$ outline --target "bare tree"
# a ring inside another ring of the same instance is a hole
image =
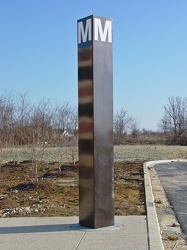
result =
[[[55,114],[55,118],[53,122],[53,127],[59,131],[63,132],[66,128],[67,130],[68,124],[68,118],[70,114],[70,109],[71,109],[69,104],[68,103],[64,103],[64,104],[57,105],[56,108]]]
[[[135,119],[133,117],[128,114],[127,110],[126,110],[122,108],[123,109],[121,109],[115,113],[114,118],[114,142],[117,144],[123,144],[124,142],[124,140],[128,133],[131,131],[132,127],[137,130],[137,123]]]
[[[75,107],[71,107],[68,102],[61,105],[57,105],[55,115],[53,121],[53,133],[54,131],[53,138],[54,144],[56,148],[57,156],[58,154],[59,169],[59,171],[63,161],[63,160],[68,153],[69,157],[70,155],[73,162],[75,161],[75,157],[77,153],[77,148],[78,144],[77,139],[77,121],[78,119],[77,114],[77,110]]]
[[[30,137],[30,141],[29,142],[33,144],[37,144],[49,142],[51,137],[52,137],[52,122],[53,112],[52,107],[49,100],[45,101],[46,100],[42,100],[38,105],[34,107],[30,123],[30,130],[32,134]]]
[[[52,128],[51,124],[52,114],[52,108],[49,100],[47,101],[41,100],[38,105],[32,107],[29,114],[28,113],[27,124],[27,131],[25,128],[24,139],[24,140],[27,143],[23,143],[28,146],[26,147],[25,148],[25,155],[31,160],[33,168],[32,179],[33,181],[38,182],[39,178],[38,177],[39,165],[38,163],[43,160],[46,153],[46,148],[49,141],[52,135]]]
[[[77,134],[74,134],[70,135],[64,136],[63,145],[64,151],[66,155],[66,157],[68,156],[71,160],[71,161],[74,165],[77,159],[78,153],[78,138]]]
[[[77,107],[71,107],[69,118],[69,122],[68,127],[69,132],[74,135],[77,135],[78,127],[78,112]]]
[[[32,108],[28,99],[28,94],[27,92],[23,94],[19,94],[16,102],[17,104],[15,107],[15,122],[14,126],[15,138],[15,144],[22,145],[29,143],[26,141],[27,135],[30,119],[32,111]]]
[[[139,134],[140,130],[139,132],[138,122],[135,120],[133,121],[132,122],[130,128],[130,136],[133,138],[137,138]]]
[[[13,143],[13,136],[12,132],[14,123],[14,104],[12,98],[9,96],[0,96],[0,145],[4,147],[9,145]]]
[[[172,138],[174,142],[180,141],[182,138],[186,136],[187,128],[187,98],[175,97],[170,97],[168,101],[169,101],[167,105],[165,106],[164,107],[164,114],[159,124],[159,128],[165,133],[168,133]]]

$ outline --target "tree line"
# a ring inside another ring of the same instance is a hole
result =
[[[19,94],[16,98],[6,95],[0,95],[0,148],[5,147],[21,145],[35,145],[43,143],[49,143],[55,145],[77,145],[78,121],[78,112],[77,107],[67,103],[60,103],[52,104],[50,100],[42,100],[37,104],[31,104],[28,97],[27,93],[23,94]],[[128,111],[122,108],[114,113],[114,144],[139,143],[149,143],[176,144],[187,145],[187,98],[175,97],[170,97],[167,104],[163,108],[163,115],[158,123],[158,131],[153,131],[144,129],[140,129],[136,118],[129,115]]]
[[[164,106],[164,114],[160,121],[158,125],[159,129],[166,135],[168,136],[168,141],[170,144],[174,144],[187,145],[187,98],[182,98],[178,96],[177,97],[171,96],[173,97],[169,97],[167,105]]]
[[[54,105],[48,100],[42,100],[37,104],[31,104],[28,99],[26,94],[19,94],[16,99],[9,96],[1,95],[0,98],[0,145],[4,147],[15,145],[24,145],[46,143],[54,143],[58,142],[67,135],[67,131],[73,135],[76,135],[77,131],[77,108],[72,106],[68,103],[57,103]]]
[[[178,96],[176,97],[173,96],[168,98],[168,102],[163,108],[163,115],[158,123],[158,131],[153,131],[144,129],[140,129],[136,120],[130,116],[128,114],[127,110],[122,109],[114,115],[114,140],[116,144],[133,143],[165,144],[169,145],[173,144],[178,145],[187,145],[187,98],[182,98]]]

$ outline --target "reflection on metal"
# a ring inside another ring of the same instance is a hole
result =
[[[114,179],[113,156],[113,78],[112,55],[112,20],[107,18],[92,16],[78,20],[78,80],[79,114],[79,202],[79,225],[91,228],[97,228],[110,226],[114,226]]]

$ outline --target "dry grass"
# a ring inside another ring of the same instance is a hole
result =
[[[152,145],[126,145],[124,146],[114,146],[114,158],[115,162],[119,162],[123,161],[124,162],[147,161],[167,159],[187,159],[187,146],[174,146]],[[71,157],[69,149],[64,147],[61,148],[57,147],[52,147],[49,145],[43,150],[41,146],[36,147],[37,157],[39,161],[43,160],[47,162],[55,162],[53,161],[59,162],[60,158],[62,162],[72,162],[72,157]],[[5,149],[0,149],[0,163],[5,163],[11,161],[16,161],[20,162],[26,159],[31,159],[32,155],[32,149],[26,146],[24,147],[16,147]],[[79,160],[78,159],[78,155],[76,153],[75,157],[75,161]]]

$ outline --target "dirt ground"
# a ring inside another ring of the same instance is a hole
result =
[[[35,216],[69,216],[78,215],[78,204],[79,200],[78,193],[78,175],[79,167],[71,164],[64,164],[60,166],[56,162],[51,163],[39,162],[33,166],[32,162],[26,161],[20,162],[22,163],[11,162],[1,165],[0,170],[0,217],[12,217]],[[146,215],[144,186],[143,169],[142,163],[138,162],[133,163],[123,162],[116,163],[114,168],[115,174],[114,192],[115,196],[115,215]],[[36,169],[37,167],[38,178],[38,182],[33,178],[36,178]]]

